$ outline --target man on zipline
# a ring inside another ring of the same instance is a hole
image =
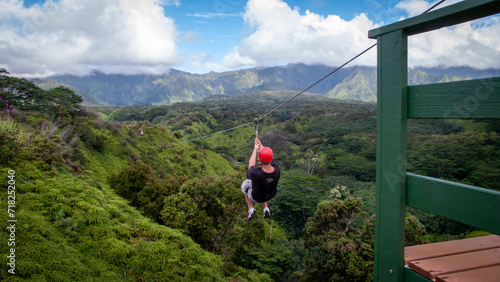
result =
[[[253,152],[249,161],[249,168],[246,176],[250,179],[243,181],[241,188],[246,200],[248,206],[247,221],[252,219],[255,215],[256,211],[253,207],[253,203],[262,203],[264,208],[263,213],[264,218],[270,218],[270,211],[268,207],[267,202],[275,196],[277,192],[277,186],[280,176],[280,168],[279,163],[273,160],[273,151],[268,147],[263,147],[259,139],[256,138]],[[255,167],[257,154],[258,153],[260,167]]]

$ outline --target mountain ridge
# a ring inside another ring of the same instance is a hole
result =
[[[211,95],[223,94],[227,95],[242,94],[265,91],[283,90],[300,91],[307,88],[326,74],[330,73],[335,68],[322,65],[308,65],[300,63],[283,66],[263,67],[221,72],[212,72],[204,74],[194,74],[174,69],[162,75],[140,74],[136,75],[106,74],[97,71],[85,76],[61,75],[35,79],[35,83],[45,88],[60,85],[68,86],[84,99],[85,103],[92,105],[127,106],[133,105],[150,104],[158,105],[189,101],[199,101]],[[324,95],[331,98],[369,102],[376,102],[376,67],[354,66],[343,68],[310,89],[310,92]],[[500,76],[500,70],[493,69],[487,70],[477,70],[470,68],[452,68],[446,69],[432,68],[422,69],[409,69],[409,84],[425,84],[461,80],[465,79],[487,77],[493,75]]]

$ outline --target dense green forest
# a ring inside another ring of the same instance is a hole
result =
[[[10,266],[4,264],[0,277],[16,280],[42,280],[213,281],[371,281],[373,266],[376,139],[376,104],[335,100],[312,94],[304,94],[260,121],[258,134],[264,145],[272,147],[283,171],[278,194],[269,204],[272,216],[269,220],[259,216],[246,223],[246,205],[239,188],[243,180],[255,135],[251,125],[187,143],[182,142],[247,123],[269,111],[296,93],[288,91],[271,91],[229,96],[213,95],[200,102],[180,103],[162,106],[106,107],[82,108],[70,89],[45,90],[3,73],[1,83],[4,102],[0,125],[0,172],[6,177],[15,170],[16,276],[7,273]],[[412,172],[497,190],[500,167],[499,121],[475,120],[411,120],[409,124],[408,169]],[[406,219],[406,241],[408,245],[482,235],[486,233],[465,225],[409,208]],[[11,232],[3,226],[0,236],[2,242],[7,242]],[[11,247],[1,244],[0,256],[7,257]],[[0,196],[2,210],[7,210],[7,192]],[[7,191],[9,177],[1,185]],[[141,126],[145,135],[138,134]]]

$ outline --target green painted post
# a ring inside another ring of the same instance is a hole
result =
[[[374,280],[382,282],[404,280],[404,258],[406,187],[407,134],[407,36],[403,30],[398,30],[378,36],[378,61],[377,142],[376,217],[375,240],[375,253]]]

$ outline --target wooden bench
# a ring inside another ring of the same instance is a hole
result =
[[[439,282],[470,282],[475,281],[496,282],[500,282],[500,236],[496,235],[429,244],[405,247],[405,264],[410,269],[429,279]]]

